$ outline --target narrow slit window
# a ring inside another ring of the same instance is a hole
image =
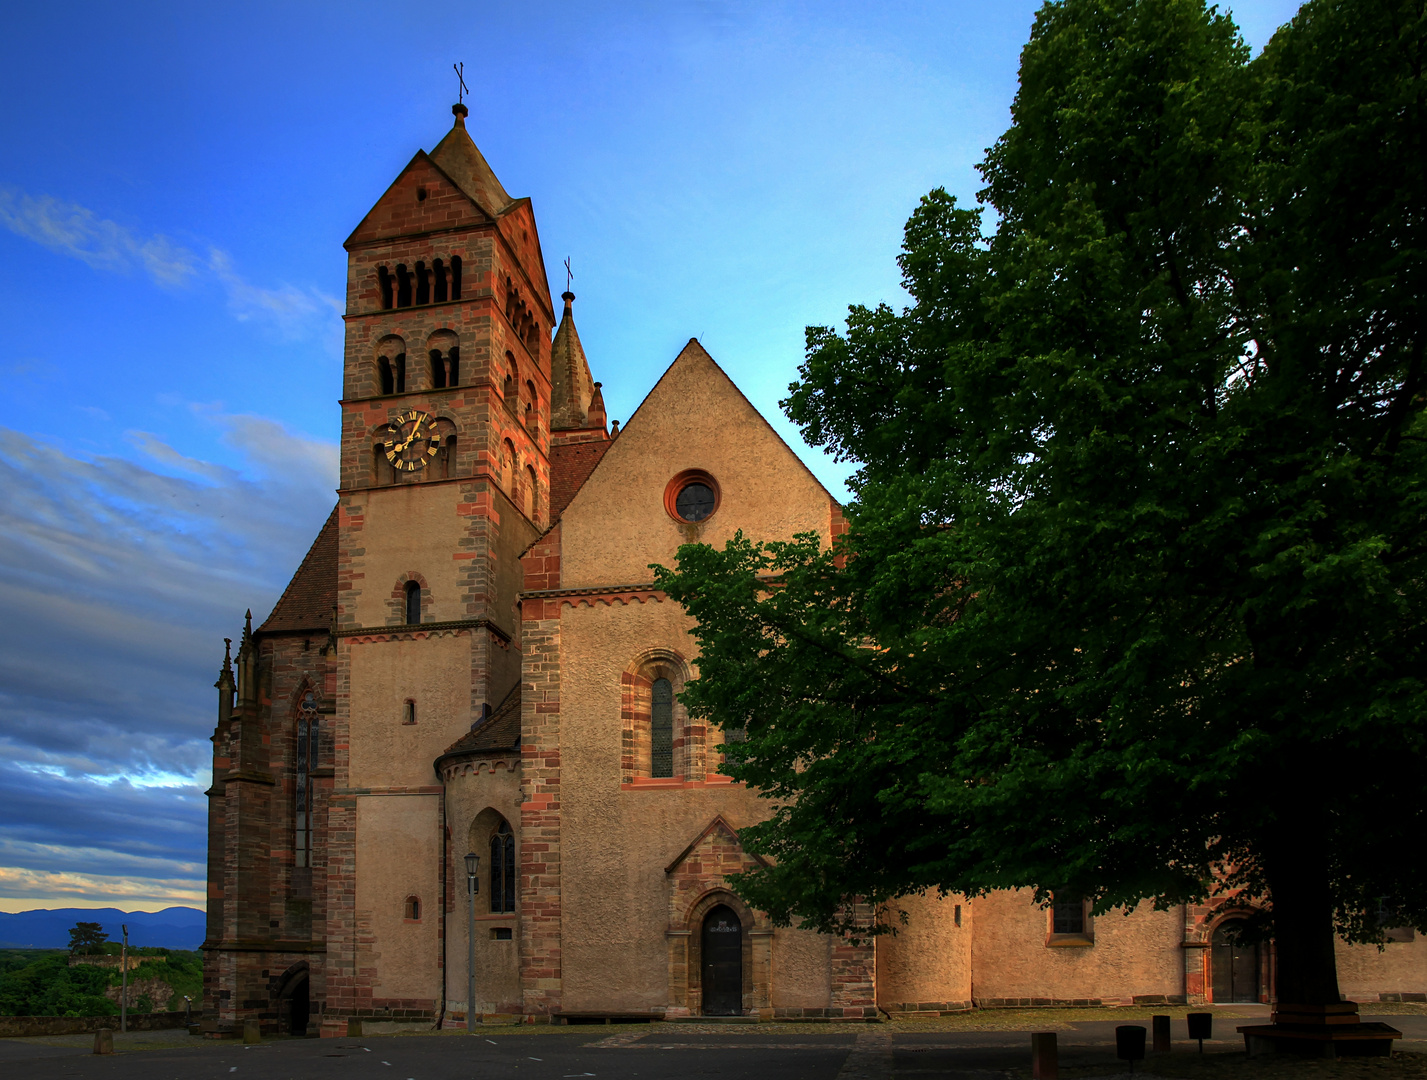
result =
[[[673,778],[673,696],[672,683],[667,679],[661,678],[654,681],[652,687],[651,718],[651,776],[657,778]]]
[[[421,902],[419,897],[414,896],[410,896],[406,898],[404,906],[404,918],[409,921],[419,921],[421,917]]]
[[[404,264],[397,264],[395,272],[396,276],[397,291],[396,304],[398,308],[411,306],[412,302],[413,283],[411,274]]]
[[[405,622],[410,625],[421,624],[421,585],[415,581],[408,581],[405,586]]]
[[[434,301],[438,303],[445,302],[448,298],[448,288],[447,271],[442,259],[438,258],[433,260],[432,268]]]
[[[395,382],[392,364],[387,356],[380,356],[378,360],[378,370],[380,393],[384,395],[389,395],[395,393]]]
[[[415,725],[417,721],[416,716],[416,702],[412,699],[408,699],[404,702],[403,709],[403,718],[402,723],[405,725]]]
[[[392,309],[394,300],[394,284],[393,279],[386,265],[379,265],[377,269],[381,309]]]
[[[445,360],[439,350],[431,350],[429,354],[432,382],[432,387],[438,389],[445,388],[447,384]]]
[[[418,261],[415,265],[416,284],[415,289],[415,303],[419,305],[430,303],[430,274],[424,261]]]
[[[462,287],[462,262],[459,256],[452,255],[450,259],[450,272],[451,276],[450,297],[453,301],[461,299]]]

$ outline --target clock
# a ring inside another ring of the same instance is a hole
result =
[[[427,414],[412,409],[402,412],[389,423],[390,433],[384,444],[386,455],[395,470],[413,472],[420,469],[439,452],[439,440],[432,431],[432,418]]]

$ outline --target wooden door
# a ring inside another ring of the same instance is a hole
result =
[[[704,919],[701,938],[702,965],[702,1011],[704,1015],[741,1015],[743,1011],[742,928],[737,914],[724,904],[711,909]]]
[[[1213,936],[1211,955],[1213,999],[1214,1003],[1245,1002],[1257,1002],[1259,998],[1259,951],[1257,945],[1242,944],[1231,940],[1232,931],[1240,924],[1233,920],[1220,924]]]

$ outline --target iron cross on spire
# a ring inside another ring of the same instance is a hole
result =
[[[571,291],[571,285],[573,274],[571,268],[571,262],[568,256],[564,261],[564,265],[567,271],[567,292]]]
[[[463,72],[464,64],[462,62],[458,64],[453,64],[453,69],[458,75],[458,103],[463,103],[463,94],[469,92],[463,78]]]

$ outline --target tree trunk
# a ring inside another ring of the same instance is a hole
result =
[[[1276,1001],[1297,1005],[1336,1005],[1341,1001],[1337,981],[1332,901],[1325,864],[1326,833],[1313,827],[1313,815],[1306,815],[1297,828],[1277,838],[1279,842],[1270,846],[1264,866],[1269,885],[1276,952]]]

